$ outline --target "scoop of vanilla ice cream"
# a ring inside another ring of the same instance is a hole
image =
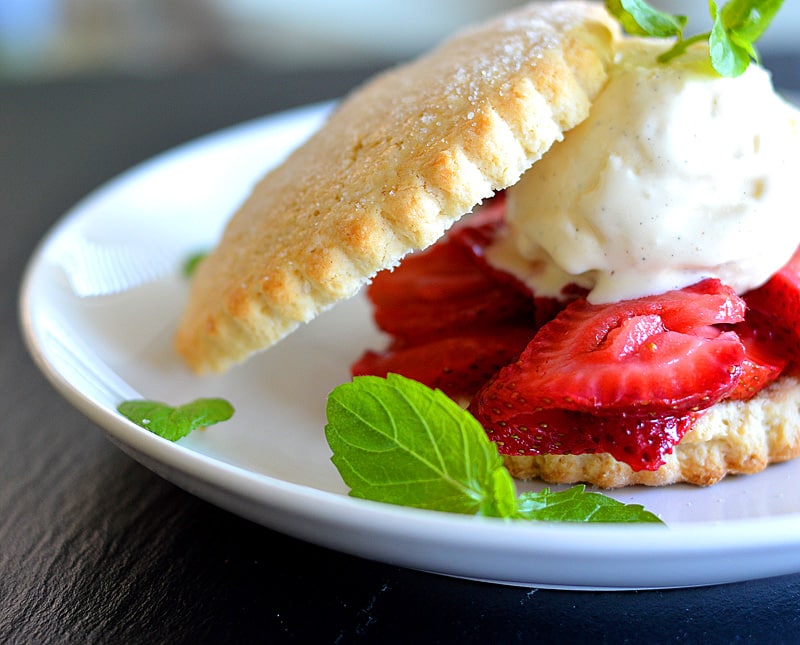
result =
[[[504,235],[487,251],[490,262],[518,275],[539,295],[557,296],[565,284],[574,283],[590,289],[589,300],[596,303],[639,297],[686,286],[706,277],[716,277],[740,293],[762,284],[788,260],[800,243],[800,113],[774,93],[768,72],[754,64],[738,78],[719,78],[709,66],[707,48],[698,48],[666,65],[655,62],[665,45],[660,41],[629,39],[605,89],[594,102],[589,117],[549,151],[507,192],[507,227]]]

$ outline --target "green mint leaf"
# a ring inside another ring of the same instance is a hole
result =
[[[514,487],[504,486],[494,473],[503,467],[502,460],[477,421],[443,393],[401,376],[391,374],[386,378],[363,376],[337,387],[328,397],[326,437],[333,452],[333,460],[353,496],[396,504],[470,514],[486,509],[493,515],[508,507],[513,501],[503,499]]]
[[[738,76],[746,70],[752,60],[759,61],[759,56],[754,44],[764,33],[783,4],[783,0],[731,0],[719,12],[714,1],[710,0],[709,4],[714,23],[709,42],[712,65],[723,76]]]
[[[199,251],[190,255],[184,262],[182,266],[182,272],[185,278],[191,278],[195,272],[200,263],[204,260],[208,253],[205,251]]]
[[[673,15],[655,9],[643,0],[606,0],[605,4],[608,10],[620,23],[627,32],[635,36],[666,37],[676,37],[674,46],[657,58],[659,62],[666,63],[683,54],[694,43],[707,40],[712,67],[722,76],[734,77],[743,74],[752,60],[759,61],[755,43],[764,33],[782,6],[784,0],[731,0],[719,11],[715,0],[709,0],[709,10],[714,23],[711,31],[693,35],[689,38],[684,38],[684,30],[687,20],[685,16]]]
[[[586,492],[583,484],[558,492],[553,492],[549,489],[521,494],[519,501],[519,515],[529,520],[583,522],[622,522],[661,523],[660,519],[639,505],[628,505],[596,492]]]
[[[754,43],[761,37],[783,5],[783,0],[729,0],[720,12],[723,24],[733,40],[743,47],[747,44],[751,49]]]
[[[174,442],[187,435],[194,430],[212,425],[230,419],[235,410],[227,400],[216,398],[202,398],[178,407],[173,407],[161,402],[146,400],[135,400],[125,401],[118,405],[117,410],[129,420],[161,437]]]
[[[516,489],[513,479],[507,469],[503,466],[501,460],[501,466],[491,471],[486,482],[486,493],[478,514],[489,517],[510,518],[517,517],[517,496]]]
[[[723,18],[724,12],[715,12],[713,0],[710,3],[715,20],[709,39],[709,51],[713,68],[721,75],[728,77],[735,77],[741,75],[749,66],[753,49],[742,46],[733,40],[729,31],[726,27]]]
[[[476,419],[441,392],[396,374],[385,377],[361,376],[335,388],[328,398],[326,436],[333,453],[332,460],[354,497],[433,510],[514,519],[607,522],[648,522],[660,520],[638,506],[628,506],[597,493],[584,493],[580,486],[561,493],[527,493],[518,497],[513,479],[503,464],[502,459]]]
[[[681,37],[687,21],[686,16],[668,14],[652,7],[642,0],[606,0],[605,5],[608,10],[620,23],[630,35],[657,37]]]

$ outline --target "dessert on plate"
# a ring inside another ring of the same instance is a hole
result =
[[[709,66],[707,46],[697,45],[667,65],[655,60],[670,42],[624,36],[601,4],[582,2],[537,3],[458,34],[423,58],[379,75],[345,98],[322,128],[258,184],[230,222],[217,249],[199,266],[175,344],[196,372],[219,371],[272,344],[325,309],[367,285],[377,324],[392,338],[386,348],[369,349],[353,366],[354,374],[400,373],[441,389],[467,405],[495,442],[514,476],[612,487],[632,484],[713,483],[729,473],[749,473],[800,454],[800,388],[794,363],[800,355],[800,329],[795,319],[800,301],[800,221],[792,214],[800,156],[800,116],[773,91],[768,73],[756,65],[737,78],[722,78]]]

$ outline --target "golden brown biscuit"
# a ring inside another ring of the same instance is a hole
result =
[[[666,458],[666,463],[656,471],[633,471],[630,467],[607,454],[519,456],[506,456],[503,460],[513,476],[521,479],[538,478],[551,483],[588,483],[604,488],[612,488],[634,485],[659,486],[683,482],[703,486],[714,484],[728,474],[750,474],[761,471],[770,463],[785,461],[800,456],[800,382],[796,374],[783,376],[748,401],[724,401],[711,407]]]
[[[434,243],[448,227],[495,191],[511,185],[564,133],[586,117],[592,99],[604,85],[613,56],[617,26],[598,2],[537,3],[478,27],[463,31],[421,59],[378,76],[346,99],[317,134],[259,182],[228,226],[219,247],[199,266],[176,339],[176,348],[197,372],[220,371],[275,342],[337,301],[352,296],[378,271],[395,266],[404,255]]]

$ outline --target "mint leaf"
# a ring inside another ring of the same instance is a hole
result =
[[[713,0],[709,3],[715,16],[714,25],[709,37],[709,49],[712,65],[719,74],[729,77],[739,76],[746,70],[750,63],[754,50],[751,44],[747,43],[743,46],[732,40],[731,35],[723,19],[723,12],[715,12]]]
[[[487,493],[478,514],[489,517],[510,518],[517,517],[517,510],[518,504],[515,484],[509,472],[502,464],[501,458],[501,465],[490,473],[486,483]],[[489,442],[495,451],[496,447]]]
[[[206,251],[199,251],[192,254],[183,262],[182,271],[184,277],[191,279],[200,263],[205,259],[208,254]]]
[[[504,469],[501,458],[477,421],[443,393],[401,376],[390,374],[386,379],[370,376],[358,377],[336,388],[328,397],[326,437],[333,452],[333,461],[354,496],[373,500],[422,508],[473,514],[483,509],[495,516],[515,504],[512,489],[496,471]]]
[[[513,519],[606,522],[659,522],[658,518],[637,506],[628,506],[597,493],[584,493],[582,485],[560,493],[527,493],[517,497],[515,485],[496,448],[475,418],[440,391],[395,374],[386,377],[362,376],[335,388],[328,398],[326,436],[333,453],[332,460],[353,496],[370,500],[442,511]]]
[[[161,402],[146,400],[136,400],[124,401],[118,405],[117,410],[124,416],[136,424],[165,439],[175,441],[187,435],[194,430],[218,423],[230,419],[235,410],[227,400],[216,398],[202,398],[181,406],[173,407]]]
[[[684,30],[687,20],[685,16],[668,14],[655,9],[643,0],[605,0],[606,7],[628,33],[639,36],[662,37],[676,37],[676,43],[658,57],[659,62],[666,63],[683,54],[694,43],[707,40],[712,67],[722,76],[734,77],[743,74],[752,60],[759,61],[755,43],[763,34],[783,4],[783,0],[731,0],[720,11],[714,0],[708,2],[713,25],[712,30],[684,38]]]
[[[629,34],[640,36],[663,37],[681,36],[687,21],[686,16],[668,14],[652,7],[642,0],[606,0],[605,5],[608,10],[620,23]]]
[[[759,56],[754,44],[763,34],[783,4],[783,0],[731,0],[718,12],[714,1],[710,0],[710,9],[715,22],[709,40],[712,63],[719,73],[726,76],[738,76],[746,70],[752,60],[759,61]]]
[[[720,13],[723,25],[731,35],[731,39],[743,47],[750,48],[761,37],[783,5],[783,0],[731,0],[725,5]]]
[[[578,485],[560,492],[553,492],[547,489],[537,492],[524,493],[519,499],[519,513],[521,517],[532,520],[549,521],[607,522],[646,522],[661,523],[660,519],[639,505],[628,505],[596,492],[585,492],[584,485]]]

